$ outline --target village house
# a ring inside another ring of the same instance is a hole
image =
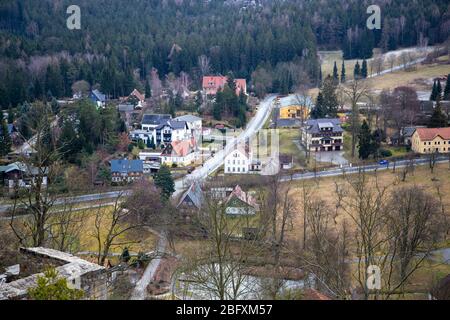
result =
[[[28,290],[36,286],[38,277],[42,276],[46,268],[53,267],[57,271],[58,277],[66,279],[68,287],[81,290],[83,291],[84,295],[83,299],[90,300],[106,300],[108,297],[108,282],[111,280],[108,273],[104,267],[64,252],[46,248],[37,247],[35,248],[20,248],[20,254],[18,255],[19,265],[13,266],[17,271],[12,280],[8,280],[8,274],[3,278],[7,281],[0,286],[0,300],[26,300],[28,297]]]
[[[414,133],[412,139],[412,150],[417,153],[423,154],[438,153],[450,153],[450,127],[445,128],[417,128]]]
[[[98,90],[95,90],[91,91],[89,98],[96,104],[97,108],[105,108],[106,106],[106,96],[103,94]]]
[[[209,194],[212,200],[223,204],[225,208],[225,214],[230,215],[255,215],[259,210],[259,206],[255,198],[248,192],[243,191],[239,184],[234,187],[216,187],[210,189]],[[177,206],[177,208],[190,211],[193,210],[200,210],[204,200],[202,186],[195,181],[182,196]]]
[[[235,145],[235,149],[225,157],[224,166],[224,174],[248,174],[251,170],[251,166],[253,162],[253,157],[248,145],[241,144],[239,145]]]
[[[226,206],[225,211],[226,215],[255,215],[259,211],[259,207],[257,203],[255,198],[248,192],[244,192],[241,187],[237,185],[230,194],[225,201]]]
[[[394,133],[390,138],[389,136],[389,143],[392,145],[397,145],[411,146],[412,144],[412,139],[413,135],[417,128],[423,128],[422,126],[419,126],[415,127],[407,127],[401,128],[400,132],[398,132]]]
[[[124,112],[130,112],[134,110],[142,109],[145,105],[145,94],[141,94],[137,89],[134,89],[132,93],[127,97],[121,97],[120,100],[121,102],[118,107],[119,111]]]
[[[191,136],[193,136],[197,142],[201,140],[200,139],[202,135],[202,119],[198,117],[191,115],[187,114],[189,115],[184,115],[176,118],[173,120],[177,121],[186,122],[190,131]]]
[[[226,83],[227,83],[228,77],[224,76],[204,76],[202,83],[203,94],[207,96],[212,96],[216,95],[218,91],[223,89]],[[247,94],[247,88],[246,79],[235,79],[236,91],[236,95],[240,95],[242,91],[242,93]]]
[[[307,119],[309,115],[312,103],[309,98],[305,99],[305,103],[303,105],[295,95],[290,95],[286,97],[277,98],[276,103],[276,107],[280,110],[279,117],[281,119]]]
[[[176,165],[177,166],[188,166],[194,163],[198,160],[198,152],[195,143],[193,139],[189,140],[174,141],[167,145],[161,154],[161,163],[170,166]]]
[[[339,151],[343,149],[343,130],[341,126],[341,121],[338,119],[315,119],[313,120],[308,120],[305,126],[300,129],[302,132],[302,142],[306,149],[313,152],[330,151]]]
[[[111,163],[111,175],[112,175],[111,179],[113,183],[129,183],[138,180],[142,178],[144,174],[144,168],[142,160],[134,160],[122,159],[120,160],[113,160],[109,163]]]
[[[190,129],[188,122],[179,120],[173,120],[170,115],[146,114],[143,118],[141,125],[142,129],[136,130],[130,132],[130,139],[133,141],[137,141],[142,140],[148,148],[155,148],[160,146],[164,147],[172,142],[190,139],[192,138],[192,129]]]
[[[29,166],[24,163],[20,162],[16,162],[5,166],[0,166],[0,180],[4,186],[8,188],[10,192],[14,191],[18,188],[31,188],[36,181],[36,177],[43,174],[45,175],[42,178],[42,186],[46,187],[48,183],[48,179],[45,174],[48,169],[43,169],[43,173],[38,171],[41,169]]]

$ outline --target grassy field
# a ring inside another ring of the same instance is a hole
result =
[[[294,169],[303,168],[305,165],[305,153],[299,149],[297,145],[294,142],[294,140],[300,140],[300,133],[299,129],[279,129],[279,133],[280,153],[285,154],[292,155],[294,159]]]
[[[410,86],[419,91],[431,91],[432,79],[438,77],[450,74],[449,56],[441,57],[440,62],[428,65],[417,65],[416,69],[409,71],[402,70],[382,75],[372,79],[368,79],[366,83],[371,90],[376,91],[386,90],[401,86]]]

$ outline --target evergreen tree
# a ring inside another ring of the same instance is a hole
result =
[[[145,86],[145,94],[146,98],[150,98],[152,95],[151,90],[150,83],[147,79]]]
[[[346,81],[346,76],[345,63],[343,59],[342,63],[341,76],[341,83],[345,83]]]
[[[428,126],[430,128],[438,128],[447,127],[448,125],[448,119],[446,115],[442,110],[439,96],[438,95],[436,101],[436,105],[435,107]]]
[[[11,106],[9,106],[8,111],[8,124],[13,124],[14,120],[15,117],[14,112]]]
[[[175,186],[170,170],[167,166],[163,164],[160,169],[155,175],[154,177],[154,181],[156,186],[161,189],[161,192],[162,198],[165,202],[166,201],[170,198],[175,191]]]
[[[336,93],[336,85],[333,80],[330,76],[328,76],[323,83],[322,89],[323,99],[323,109],[325,113],[325,117],[334,118],[337,116],[338,106],[338,101]]]
[[[450,74],[447,76],[446,85],[444,89],[444,93],[443,100],[448,101],[450,101]]]
[[[364,160],[369,158],[369,156],[376,153],[376,141],[375,141],[368,124],[366,120],[364,120],[361,126],[361,128],[358,136],[359,144],[359,158]]]
[[[7,121],[3,119],[3,113],[0,109],[0,156],[4,156],[8,154],[11,150],[12,143],[11,138],[8,131],[8,127],[6,122]]]
[[[319,78],[318,87],[321,87],[322,85],[323,76],[322,73],[322,67],[320,66],[319,74]],[[277,92],[276,90],[275,92]]]
[[[323,95],[321,91],[319,91],[317,98],[316,103],[314,107],[311,111],[311,118],[315,119],[324,118],[326,115],[326,111],[324,110],[323,99]]]
[[[336,84],[340,83],[339,82],[338,68],[337,67],[336,61],[334,62],[333,73],[333,79]]]
[[[437,80],[436,93],[436,97],[435,101],[437,101],[438,97],[440,99],[442,99],[442,88],[441,84],[440,79]]]
[[[357,61],[354,68],[354,79],[359,79],[361,76],[361,69],[359,63],[359,61]]]
[[[437,93],[437,85],[436,80],[434,80],[432,89],[430,97],[430,101],[436,101]]]
[[[365,79],[366,77],[367,79],[368,73],[368,69],[367,62],[364,58],[362,65],[361,72],[361,77]]]

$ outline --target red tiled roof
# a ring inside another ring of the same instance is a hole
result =
[[[448,128],[417,128],[416,130],[419,136],[422,141],[429,141],[433,140],[438,136],[439,136],[446,140],[450,140],[450,127],[446,127]]]
[[[205,76],[203,77],[202,86],[203,90],[205,90],[212,94],[216,94],[218,90],[223,88],[227,82],[228,78],[225,76]],[[247,92],[246,79],[235,79],[236,89],[236,94],[238,94],[239,95],[242,90],[245,94]]]
[[[304,300],[332,300],[331,298],[314,289],[306,289],[304,292]]]
[[[242,190],[242,188],[238,185],[237,185],[229,196],[226,202],[229,202],[234,196],[236,197],[243,202],[252,207],[256,209],[258,209],[258,205],[256,199],[248,193]]]
[[[137,89],[134,89],[132,93],[131,92],[130,96],[134,96],[140,100],[140,101],[144,101],[145,99],[145,95],[141,94]]]

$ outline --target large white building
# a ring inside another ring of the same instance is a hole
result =
[[[252,163],[252,155],[248,147],[243,145],[236,145],[234,150],[225,157],[224,170],[224,174],[246,174],[250,171]]]
[[[312,120],[308,120],[305,125],[302,129],[302,142],[306,149],[313,152],[330,151],[339,151],[343,150],[343,130],[339,119],[316,119]]]

